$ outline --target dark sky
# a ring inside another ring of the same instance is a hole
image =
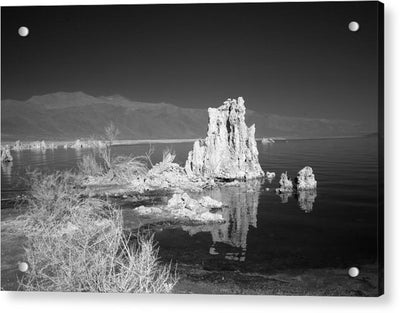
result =
[[[34,95],[62,91],[82,91],[95,96],[119,94],[133,100],[171,103],[185,107],[200,107],[217,106],[228,97],[243,96],[249,108],[265,112],[296,116],[355,119],[376,123],[378,97],[377,2],[345,2],[341,3],[296,3],[229,5],[161,5],[34,7],[2,8],[2,98],[26,99]],[[23,24],[31,29],[28,37],[18,37],[17,30]],[[361,26],[358,32],[348,31],[348,22],[357,20]]]

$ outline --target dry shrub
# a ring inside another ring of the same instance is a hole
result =
[[[111,146],[109,145],[105,146],[107,147],[103,147],[98,149],[99,155],[103,163],[106,170],[107,171],[109,171],[111,169],[112,163],[111,150]]]
[[[111,170],[113,176],[115,180],[119,183],[129,183],[135,180],[139,177],[142,177],[146,175],[148,171],[148,168],[144,157],[140,156],[135,157],[129,156],[118,156],[112,161]]]
[[[164,149],[163,152],[163,158],[161,163],[167,164],[171,163],[175,160],[176,154],[169,146],[168,148]]]
[[[170,293],[178,280],[172,270],[171,265],[162,265],[158,258],[158,251],[155,247],[153,238],[138,237],[136,245],[129,245],[128,240],[124,237],[118,224],[118,214],[111,220],[83,225],[77,225],[71,224],[55,233],[54,231],[43,231],[28,238],[27,257],[30,269],[21,282],[21,286],[24,290],[31,291],[115,292],[144,293]]]
[[[31,196],[28,202],[28,211],[24,217],[24,232],[27,238],[26,253],[28,263],[30,267],[20,282],[20,288],[30,291],[119,292],[150,293],[165,293],[171,291],[177,280],[176,275],[172,272],[171,265],[162,265],[158,258],[158,251],[155,247],[153,237],[145,238],[139,235],[134,246],[124,235],[122,229],[122,212],[106,201],[81,196],[80,192],[73,184],[74,180],[69,173],[57,173],[50,175],[35,173],[31,180],[32,184]]]
[[[105,171],[104,167],[97,162],[95,157],[92,153],[87,155],[83,156],[82,160],[78,163],[78,168],[80,173],[87,176],[98,176],[103,175]]]
[[[175,159],[176,155],[172,150],[171,148],[165,148],[167,149],[163,150],[163,157],[162,161],[153,166],[152,170],[151,171],[152,174],[160,174],[169,169],[170,169],[172,164]]]
[[[29,185],[31,189],[27,200],[29,209],[25,215],[29,217],[28,221],[37,226],[47,222],[51,224],[64,219],[65,217],[71,214],[71,208],[75,207],[80,201],[82,190],[79,188],[78,177],[70,172],[57,172],[48,175],[37,171],[29,173],[28,185]]]

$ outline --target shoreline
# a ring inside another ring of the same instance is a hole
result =
[[[194,142],[200,138],[187,138],[185,139],[127,139],[115,140],[112,145],[115,146],[130,145],[146,144],[173,143],[185,143]],[[354,135],[332,136],[308,137],[265,137],[263,138],[273,139],[275,142],[280,141],[289,141],[312,140],[324,140],[343,139],[362,138],[375,136],[375,134],[364,134],[360,135]],[[47,143],[52,143],[58,146],[68,144],[73,144],[76,140],[59,140],[51,141],[53,140],[45,141]],[[15,144],[15,141],[10,141],[1,141],[1,145],[11,145]],[[21,143],[31,143],[39,140],[22,141],[21,139]],[[256,141],[262,141],[263,137],[258,137],[260,138],[256,138]],[[80,140],[85,141],[84,138]]]
[[[375,134],[361,134],[359,135],[350,135],[330,136],[309,137],[263,137],[268,139],[272,139],[276,142],[277,141],[290,141],[311,140],[325,140],[342,139],[363,138],[365,138],[375,136]],[[256,141],[260,141],[264,138],[261,137],[260,138],[256,138]]]

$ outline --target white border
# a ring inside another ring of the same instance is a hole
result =
[[[349,312],[353,313],[384,312],[400,312],[400,287],[399,283],[400,275],[400,242],[395,243],[395,238],[400,240],[400,227],[396,225],[400,220],[400,207],[395,206],[397,188],[400,184],[400,139],[400,121],[400,101],[399,92],[400,80],[399,76],[400,70],[399,63],[400,49],[399,44],[400,32],[400,0],[387,0],[382,1],[385,5],[385,295],[379,298],[337,298],[315,297],[251,296],[214,296],[192,295],[170,295],[164,296],[156,295],[92,294],[64,293],[34,293],[0,292],[0,307],[3,312],[36,312],[47,313],[79,312],[83,311],[100,313],[107,312],[155,312],[162,313],[171,311],[178,312],[243,312],[297,312]],[[184,1],[180,0],[170,1],[161,0],[155,1],[128,1],[74,0],[64,1],[50,0],[44,1],[2,0],[1,6],[30,5],[62,5],[85,4],[118,4],[149,3],[194,3],[229,2],[265,2],[263,1],[201,1]],[[303,2],[301,1],[286,1],[290,2]]]

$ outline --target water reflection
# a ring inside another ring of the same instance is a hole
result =
[[[1,162],[1,165],[2,177],[5,181],[5,183],[10,184],[12,179],[12,175],[11,177],[12,172],[13,162]]]
[[[286,204],[284,203],[288,203],[290,197],[294,196],[297,201],[298,201],[298,205],[302,211],[303,210],[306,213],[310,213],[312,212],[314,203],[317,196],[317,190],[309,190],[305,191],[298,191],[294,194],[291,192],[277,193],[277,194],[281,199],[281,203]]]
[[[306,213],[311,213],[311,212],[313,209],[313,205],[317,196],[317,191],[315,190],[310,190],[306,191],[298,191],[297,195],[296,196],[299,205],[302,210]]]
[[[281,199],[281,203],[288,203],[289,197],[292,197],[293,193],[291,192],[286,192],[282,193],[278,193],[278,194]]]
[[[255,180],[250,182],[244,182],[234,186],[229,186],[211,190],[209,194],[212,198],[222,202],[225,206],[222,211],[222,215],[227,222],[225,224],[217,225],[195,226],[183,226],[182,228],[191,235],[201,232],[210,232],[212,239],[212,243],[208,252],[212,255],[217,255],[223,253],[225,258],[229,260],[241,261],[245,261],[247,244],[247,237],[250,226],[257,228],[257,211],[261,186],[261,181]],[[231,248],[226,252],[222,252],[222,248],[219,243],[227,245]]]
[[[32,150],[28,152],[31,154],[32,165],[43,165],[47,163],[48,162],[46,152],[47,151],[42,149],[38,149],[36,150]]]
[[[81,159],[83,151],[80,149],[74,149],[75,154],[77,159]]]
[[[22,151],[20,150],[13,150],[12,152],[13,158],[17,160],[19,162],[22,156],[21,157]]]

